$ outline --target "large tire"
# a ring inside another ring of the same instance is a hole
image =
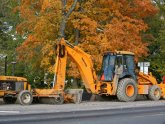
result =
[[[160,99],[161,97],[161,90],[159,86],[155,85],[151,86],[150,86],[148,94],[148,98],[151,100],[156,101]]]
[[[137,96],[138,92],[137,84],[136,83],[133,79],[129,78],[125,78],[121,80],[118,85],[117,92],[117,96],[118,100],[125,102],[130,102],[135,100]]]
[[[16,102],[17,98],[10,96],[5,96],[4,95],[3,100],[5,104],[14,104]]]
[[[28,91],[28,90],[24,90],[22,91],[18,94],[18,98],[17,98],[19,103],[22,105],[30,105],[31,104],[33,100],[33,96],[32,96],[31,92]]]

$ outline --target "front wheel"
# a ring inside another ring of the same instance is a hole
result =
[[[121,101],[127,102],[134,101],[136,99],[138,92],[137,85],[135,81],[133,79],[129,78],[125,78],[121,80],[118,85],[117,92],[117,98]]]
[[[28,90],[24,90],[22,91],[18,94],[18,98],[17,98],[19,103],[22,105],[30,105],[31,104],[33,100],[33,96],[32,96],[31,92],[28,91]]]
[[[149,89],[148,98],[151,100],[156,101],[160,99],[161,97],[161,90],[159,86],[155,85],[151,86]]]

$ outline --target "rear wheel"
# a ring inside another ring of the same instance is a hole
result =
[[[151,86],[149,89],[148,98],[151,100],[156,101],[160,99],[161,97],[161,90],[159,86],[155,85]]]
[[[121,101],[127,102],[134,101],[136,99],[138,92],[137,85],[135,81],[133,79],[129,78],[124,78],[126,79],[123,79],[119,82],[117,90],[117,98]]]
[[[18,102],[22,105],[30,105],[31,104],[33,100],[33,96],[32,96],[31,92],[28,91],[28,90],[25,90],[21,91],[18,95]]]

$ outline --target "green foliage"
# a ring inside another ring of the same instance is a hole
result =
[[[10,63],[13,61],[15,61],[16,57],[16,55],[15,48],[19,46],[17,45],[21,42],[20,41],[22,42],[20,37],[16,35],[15,30],[16,22],[17,24],[19,19],[17,14],[12,13],[12,9],[15,5],[13,0],[1,0],[0,9],[0,45],[0,54],[5,55],[7,56],[8,60],[8,75],[11,75],[12,64]],[[4,64],[2,63],[0,63],[0,64],[3,68]],[[3,59],[2,61],[4,61]]]
[[[151,35],[154,37],[150,37],[150,43],[149,50],[150,48],[150,53],[148,57],[148,58],[143,59],[146,61],[150,61],[151,62],[151,66],[150,68],[151,70],[160,82],[162,80],[162,76],[164,76],[165,74],[165,0],[155,0],[156,5],[159,9],[159,11],[157,15],[150,19],[146,20],[150,27],[150,29],[147,33],[153,34]]]
[[[19,13],[14,13],[13,10],[17,5],[18,7],[19,2],[14,0],[1,0],[0,9],[0,46],[0,54],[7,55],[7,60],[8,68],[7,75],[11,75],[12,74],[12,70],[13,66],[11,63],[11,62],[16,61],[16,56],[17,56],[16,52],[16,48],[24,41],[23,37],[17,34],[16,31],[16,26],[19,22],[20,23]],[[31,74],[30,72],[34,72],[29,68],[31,68],[30,63],[28,66],[21,62],[17,62],[15,66],[15,75],[18,76],[27,77],[29,81],[32,81],[35,76],[40,74],[36,73],[40,71],[34,71],[35,74]],[[2,67],[4,67],[4,59],[2,59],[0,65]],[[4,70],[2,69],[1,68],[2,73],[0,74],[4,74]]]

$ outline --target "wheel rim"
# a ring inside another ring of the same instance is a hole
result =
[[[158,98],[160,95],[159,89],[156,89],[154,92],[154,96]]]
[[[30,102],[31,98],[30,94],[24,94],[22,97],[22,101],[26,104]]]
[[[126,95],[130,97],[133,96],[135,91],[133,86],[132,85],[128,85],[126,88]]]

